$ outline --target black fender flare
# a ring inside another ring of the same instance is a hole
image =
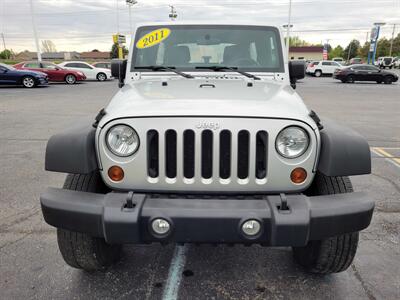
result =
[[[367,174],[371,174],[371,154],[369,144],[365,138],[353,130],[349,128],[336,123],[330,120],[322,120],[323,128],[320,132],[321,142],[321,146],[319,160],[317,170],[327,176],[346,176]]]
[[[45,158],[45,170],[49,171],[66,173],[81,174],[87,174],[99,169],[97,159],[95,144],[95,138],[96,130],[93,126],[93,120],[85,120],[79,122],[73,127],[51,137],[47,144]]]

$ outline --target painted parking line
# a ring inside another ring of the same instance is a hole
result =
[[[164,289],[162,299],[165,300],[174,300],[178,299],[179,288],[182,278],[183,269],[184,269],[186,261],[186,256],[188,248],[187,244],[181,246],[179,245],[175,246],[175,248],[168,274],[167,282]]]
[[[398,157],[396,157],[385,150],[386,149],[394,149],[398,150],[400,148],[391,148],[375,147],[371,147],[371,150],[376,154],[381,157],[383,157],[394,165],[400,168],[400,158]]]

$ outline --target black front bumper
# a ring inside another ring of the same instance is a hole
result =
[[[362,230],[370,224],[375,203],[361,192],[310,197],[302,195],[286,195],[289,210],[280,210],[281,200],[280,195],[270,195],[248,200],[235,198],[219,199],[169,198],[165,196],[156,197],[144,194],[121,193],[98,194],[50,188],[41,195],[42,210],[46,223],[56,227],[86,233],[93,236],[102,237],[109,243],[147,243],[151,242],[206,243],[256,243],[272,246],[304,246],[310,240],[316,240]],[[168,236],[160,237],[153,234],[149,224],[155,218],[163,218],[170,222],[172,230]],[[254,238],[246,237],[241,231],[242,222],[254,218],[262,223],[262,232]],[[127,199],[132,199],[134,208],[126,208]]]

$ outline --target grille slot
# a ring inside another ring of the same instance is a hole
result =
[[[183,136],[183,159],[184,177],[190,179],[194,177],[195,167],[195,134],[193,130],[185,130]]]
[[[245,130],[241,130],[238,134],[238,157],[237,162],[238,170],[237,174],[238,178],[242,179],[246,179],[249,175],[249,132]]]
[[[212,177],[213,157],[212,158],[213,152],[213,132],[210,130],[204,130],[202,133],[202,138],[201,143],[202,141],[201,150],[201,174],[203,178],[208,179]]]
[[[219,154],[220,158],[220,164],[219,168],[220,176],[223,179],[227,179],[230,177],[231,173],[231,153],[232,145],[231,136],[231,132],[227,130],[224,130],[220,132],[220,150]]]
[[[268,136],[267,132],[263,131],[258,131],[256,137],[256,173],[255,175],[257,179],[261,179],[266,178],[267,173],[267,166]]]
[[[148,172],[148,176],[152,178],[155,178],[159,176],[159,143],[158,132],[155,130],[149,130],[147,133],[147,160],[148,166],[147,170]]]
[[[166,176],[169,178],[175,178],[177,174],[177,135],[176,131],[172,130],[167,130],[165,134],[165,159],[166,159],[165,163],[165,168]]]

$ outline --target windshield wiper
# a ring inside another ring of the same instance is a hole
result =
[[[254,75],[240,70],[236,67],[222,66],[197,66],[196,69],[209,69],[215,71],[219,71],[230,70],[236,72],[249,78],[251,78],[257,80],[261,80],[259,77]]]
[[[135,69],[149,69],[155,71],[170,71],[182,76],[186,78],[192,79],[195,77],[189,74],[178,71],[175,67],[159,66],[135,66]]]

